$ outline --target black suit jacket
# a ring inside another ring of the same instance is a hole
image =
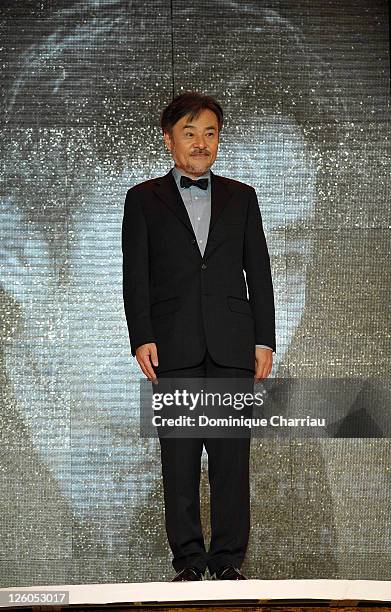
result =
[[[275,320],[274,299],[269,256],[255,189],[246,184],[211,173],[211,217],[206,248],[202,256],[185,206],[171,170],[165,176],[145,181],[129,189],[126,196],[122,228],[123,274],[123,298],[133,357],[137,347],[148,342],[156,342],[159,362],[156,372],[194,366],[201,362],[207,348],[213,359],[224,366],[254,369],[255,344],[266,344],[275,350]],[[245,269],[249,297],[248,301],[244,271]]]

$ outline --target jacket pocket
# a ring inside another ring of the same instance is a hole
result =
[[[227,296],[228,307],[232,311],[237,312],[251,316],[252,316],[252,312],[251,307],[249,301],[243,298],[239,298],[234,296]]]
[[[151,305],[151,317],[157,317],[168,314],[175,311],[179,309],[180,305],[180,301],[179,297],[172,297],[156,302]]]

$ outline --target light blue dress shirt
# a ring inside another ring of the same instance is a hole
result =
[[[208,188],[205,190],[193,185],[187,188],[180,186],[180,179],[183,173],[174,166],[172,172],[192,225],[197,241],[198,247],[203,257],[205,250],[208,236],[211,212],[211,189],[210,170],[198,178],[208,178]],[[254,345],[260,348],[266,348],[273,350],[270,346],[259,344]]]

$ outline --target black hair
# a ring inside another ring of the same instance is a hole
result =
[[[171,135],[173,126],[183,117],[189,115],[190,120],[197,118],[202,110],[208,109],[215,113],[218,121],[218,128],[220,133],[223,123],[223,110],[219,103],[211,96],[192,91],[186,91],[175,97],[164,109],[161,114],[160,123],[163,133],[167,132]]]

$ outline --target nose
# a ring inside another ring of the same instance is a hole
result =
[[[196,137],[195,143],[195,147],[201,150],[205,149],[206,147],[205,137],[200,135]]]

